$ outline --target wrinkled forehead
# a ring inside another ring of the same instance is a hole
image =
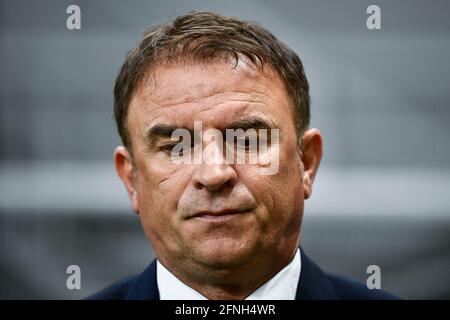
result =
[[[267,116],[272,112],[290,112],[290,100],[283,82],[277,73],[268,67],[260,69],[245,63],[210,63],[206,64],[175,64],[160,66],[153,70],[144,80],[138,88],[131,102],[128,116],[130,129],[137,121],[145,119],[147,127],[154,121],[168,121],[181,126],[196,120],[221,122],[230,121],[244,114],[253,115],[259,113]]]
[[[206,63],[202,64],[194,63],[182,63],[163,65],[156,68],[149,72],[136,91],[136,97],[163,105],[194,101],[198,99],[206,98],[215,94],[228,92],[235,93],[263,93],[268,94],[267,90],[277,85],[284,87],[284,84],[276,72],[267,66],[260,69],[249,63],[245,63],[240,60],[237,64],[233,62],[225,63]]]

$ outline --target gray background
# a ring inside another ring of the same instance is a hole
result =
[[[126,194],[113,170],[112,153],[119,141],[112,115],[112,90],[115,77],[127,51],[134,47],[146,27],[194,9],[211,10],[260,22],[294,49],[302,59],[311,85],[312,125],[321,129],[325,139],[325,154],[312,197],[306,204],[302,244],[308,254],[326,270],[344,274],[366,282],[366,267],[373,264],[380,266],[382,288],[403,298],[450,298],[450,146],[450,63],[450,3],[443,1],[119,1],[2,1],[0,9],[0,298],[79,299],[121,278],[142,271],[154,255],[142,231],[138,217],[131,212]],[[380,4],[382,15],[382,30],[372,32],[365,27],[368,4]],[[81,6],[82,31],[66,30],[66,7],[74,3]],[[66,289],[66,267],[72,264],[80,265],[82,272],[82,290]]]

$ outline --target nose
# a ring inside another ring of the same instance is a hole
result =
[[[218,191],[221,189],[232,187],[236,184],[237,178],[237,174],[235,170],[231,165],[224,163],[221,164],[218,163],[214,164],[203,164],[198,167],[193,177],[194,181],[194,186],[198,189],[202,189],[204,188],[210,191]]]
[[[202,189],[204,188],[210,191],[217,191],[223,188],[232,187],[237,183],[237,173],[232,165],[225,160],[222,148],[214,143],[212,143],[205,148],[202,155],[203,157],[201,164],[199,164],[194,173],[193,178],[194,186],[198,189]]]

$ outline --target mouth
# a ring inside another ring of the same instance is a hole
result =
[[[222,221],[230,219],[237,216],[248,212],[252,210],[246,210],[228,209],[224,209],[226,210],[214,211],[202,211],[197,213],[190,218],[195,218],[207,221]]]

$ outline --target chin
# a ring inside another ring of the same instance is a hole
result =
[[[198,260],[205,265],[215,268],[225,268],[236,267],[245,263],[253,256],[256,246],[253,246],[246,241],[241,241],[234,239],[224,238],[226,239],[212,239],[203,241],[195,251],[195,254]]]

